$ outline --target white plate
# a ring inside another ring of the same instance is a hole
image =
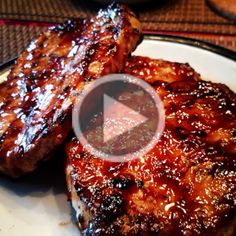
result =
[[[42,169],[35,173],[17,181],[13,181],[4,177],[0,177],[0,236],[42,236],[79,236],[78,230],[74,223],[74,219],[70,204],[67,200],[66,189],[64,181],[63,165],[59,163],[57,167],[50,165]],[[145,39],[135,52],[135,54],[168,60],[182,62],[188,62],[194,69],[200,73],[204,79],[227,84],[230,88],[236,92],[236,63],[233,59],[229,59],[224,56],[218,54],[198,47],[184,44],[185,40],[176,39],[165,37],[158,37],[155,39]],[[186,41],[192,44],[225,54],[232,58],[236,58],[234,54],[228,51],[223,51],[205,44],[191,41]],[[6,77],[7,72],[0,76],[0,80]]]

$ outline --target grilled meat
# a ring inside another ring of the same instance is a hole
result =
[[[125,72],[146,80],[154,87],[162,99],[165,108],[166,116],[165,130],[161,138],[153,149],[147,155],[126,163],[112,163],[90,155],[75,137],[67,146],[67,164],[66,168],[68,188],[71,194],[71,199],[77,214],[79,225],[84,235],[96,236],[101,235],[210,235],[234,235],[236,227],[235,222],[236,200],[236,95],[224,85],[200,80],[200,76],[186,64],[180,64],[139,57],[132,57],[127,61]]]
[[[112,4],[106,9],[99,12],[97,16],[89,20],[78,21],[72,20],[66,23],[52,28],[40,35],[38,39],[32,42],[26,51],[21,55],[12,69],[6,81],[0,85],[0,171],[14,177],[33,171],[36,167],[39,161],[48,159],[57,146],[63,142],[71,130],[71,110],[77,94],[80,92],[86,83],[108,73],[115,73],[123,70],[125,61],[129,53],[133,51],[140,40],[140,24],[133,13],[125,7],[117,4]]]

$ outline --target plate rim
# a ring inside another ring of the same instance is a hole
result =
[[[202,40],[191,38],[180,36],[173,35],[157,34],[144,34],[144,39],[153,40],[163,41],[166,42],[177,43],[185,45],[187,45],[202,49],[207,51],[212,52],[218,55],[222,56],[235,62],[236,62],[236,52],[235,52],[232,50],[213,44]]]
[[[197,39],[173,35],[157,34],[152,34],[146,33],[144,34],[143,35],[143,39],[161,41],[166,42],[177,43],[185,45],[191,46],[205,50],[216,54],[222,56],[235,62],[236,62],[236,53],[232,50],[213,44],[208,42]],[[2,64],[0,64],[0,71],[1,71],[9,67],[15,62],[18,57],[14,57],[14,58]]]

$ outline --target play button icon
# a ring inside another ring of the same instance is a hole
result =
[[[130,75],[122,74],[115,74],[105,76],[85,86],[83,93],[79,96],[78,101],[73,110],[73,127],[75,134],[86,150],[95,156],[109,161],[118,162],[129,161],[142,156],[152,149],[159,139],[163,131],[165,122],[163,105],[156,91],[148,84],[144,81]]]

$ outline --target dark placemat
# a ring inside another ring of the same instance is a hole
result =
[[[28,45],[30,41],[36,37],[41,32],[46,29],[43,27],[28,26],[16,25],[18,26],[12,25],[1,25],[0,28],[0,64],[2,64],[14,58],[22,52]]]
[[[179,35],[204,40],[227,48],[236,51],[236,23],[232,21],[219,16],[208,7],[204,0],[154,0],[153,2],[139,6],[131,6],[138,14],[145,31],[153,33]],[[15,56],[25,48],[29,41],[37,34],[43,30],[48,23],[55,23],[62,22],[69,18],[83,18],[90,17],[95,14],[101,5],[92,1],[84,0],[1,0],[0,3],[0,63],[4,62]]]
[[[134,10],[138,13],[145,29],[159,30],[190,31],[203,32],[236,34],[236,26],[234,22],[217,15],[206,5],[205,0],[164,0],[160,1],[157,1],[139,6],[136,6]],[[60,22],[66,19],[75,17],[82,18],[89,17],[97,12],[97,9],[101,7],[101,4],[91,3],[93,1],[75,0],[40,0],[42,1],[34,0],[0,0],[0,12],[1,18],[11,19],[32,20],[45,22]]]

